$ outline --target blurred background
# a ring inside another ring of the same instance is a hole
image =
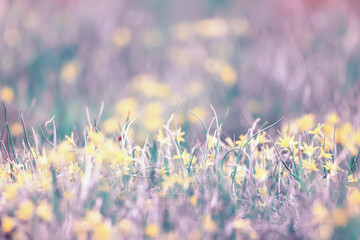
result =
[[[19,1],[1,0],[0,5],[0,95],[7,107],[11,129],[14,136],[22,135],[19,113],[23,109],[26,125],[38,127],[54,115],[60,136],[70,134],[71,130],[80,131],[86,123],[85,105],[89,107],[91,119],[95,119],[103,100],[105,106],[100,126],[109,134],[116,132],[129,115],[130,119],[136,118],[135,127],[136,136],[140,139],[161,127],[176,110],[182,100],[187,98],[179,111],[178,121],[183,129],[196,132],[202,125],[189,111],[194,113],[208,124],[213,116],[210,104],[214,106],[221,121],[226,118],[225,131],[231,135],[245,132],[258,116],[264,121],[274,122],[281,117],[294,118],[310,112],[320,116],[335,111],[345,119],[359,119],[360,87],[360,2],[356,0],[341,1],[329,0],[272,0],[268,1],[222,0],[130,0],[52,0],[27,0]],[[4,110],[0,109],[0,128],[4,129]]]

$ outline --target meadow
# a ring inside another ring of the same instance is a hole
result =
[[[144,239],[360,239],[360,188],[359,184],[360,136],[360,30],[360,9],[357,1],[313,0],[294,1],[278,0],[260,1],[220,0],[153,0],[101,0],[37,0],[15,1],[0,1],[0,157],[0,239],[91,239],[95,240]]]

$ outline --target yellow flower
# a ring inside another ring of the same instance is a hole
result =
[[[281,147],[290,149],[295,148],[298,143],[298,142],[294,140],[295,136],[289,136],[285,134],[284,135],[284,136],[279,138],[279,141],[277,142]]]
[[[320,153],[319,158],[331,159],[332,158],[332,154],[330,153],[325,153],[325,150],[321,148],[321,149]]]
[[[7,185],[5,189],[4,195],[6,199],[7,199],[12,202],[15,202],[16,198],[18,194],[18,185]]]
[[[332,221],[335,226],[346,226],[348,219],[347,214],[345,210],[340,208],[336,208],[332,213]]]
[[[322,124],[318,123],[318,125],[313,131],[309,131],[309,133],[317,135],[321,135],[322,134],[321,131],[322,127],[323,128],[325,124]]]
[[[220,37],[225,36],[228,32],[229,27],[228,26],[227,22],[223,19],[217,18],[213,18],[215,19],[207,19],[199,21],[195,23],[195,29],[196,33],[203,37]]]
[[[315,150],[319,148],[320,147],[315,147],[314,148],[313,143],[309,146],[305,143],[303,143],[303,147],[304,145],[303,149],[306,155],[311,156],[314,154]]]
[[[85,215],[84,220],[87,226],[89,226],[90,229],[94,229],[95,227],[101,223],[102,223],[102,216],[99,211],[93,210],[88,210]]]
[[[133,113],[134,114],[137,111],[139,104],[137,99],[132,97],[131,97],[120,100],[116,103],[115,108],[116,113],[118,117],[121,117],[125,119],[128,115],[130,112],[130,119],[134,117]]]
[[[206,117],[206,110],[202,107],[196,107],[190,110],[190,112],[194,114],[199,118],[202,120],[204,120]],[[189,118],[190,122],[194,123],[199,121],[194,115],[190,114],[191,117]]]
[[[247,219],[238,219],[234,222],[233,227],[233,228],[241,231],[249,227],[250,225],[250,221]]]
[[[236,81],[237,75],[235,69],[233,69],[230,65],[226,65],[221,69],[220,73],[221,79],[226,85],[231,85],[235,83]]]
[[[328,218],[329,214],[328,210],[325,207],[322,203],[318,202],[317,202],[313,205],[312,209],[312,213],[314,217],[314,220],[312,221],[319,223],[323,222]]]
[[[110,118],[106,120],[105,120],[102,125],[105,133],[109,134],[114,133],[119,130],[118,120],[115,118]]]
[[[244,146],[248,139],[247,140],[247,135],[240,135],[239,138],[240,139],[234,142],[238,145],[236,146],[240,148]]]
[[[123,235],[129,235],[133,232],[134,228],[133,223],[130,221],[124,218],[125,219],[123,219],[119,222],[118,227],[120,231]]]
[[[77,61],[73,60],[68,62],[62,67],[61,71],[61,75],[60,77],[62,81],[68,84],[73,84],[77,78],[79,73],[79,65]]]
[[[313,128],[314,124],[314,120],[315,118],[314,114],[307,114],[305,115],[301,118],[298,120],[298,124],[300,131],[305,131],[310,129]]]
[[[156,135],[156,139],[160,144],[164,144],[168,142],[169,141],[169,137],[168,136],[164,137],[163,132],[160,128],[158,131],[157,137]]]
[[[182,130],[180,126],[177,130],[176,134],[174,132],[173,134],[175,138],[175,134],[176,136],[177,134],[176,138],[177,136],[177,140],[180,144],[180,142],[185,142],[185,139],[183,137],[185,134],[185,132],[182,132]]]
[[[157,237],[159,235],[160,231],[160,228],[157,223],[156,225],[154,222],[154,224],[150,224],[146,226],[145,233],[148,237],[153,238]]]
[[[338,167],[336,163],[332,163],[331,161],[327,161],[325,165],[325,169],[330,172],[332,173],[337,171],[338,169]]]
[[[339,121],[340,120],[338,115],[334,112],[332,113],[328,116],[328,119],[327,119],[330,124],[334,125],[338,123]]]
[[[348,195],[348,201],[349,205],[355,207],[355,206],[358,207],[360,206],[360,193],[359,189],[355,188],[354,188],[352,192]]]
[[[315,164],[315,160],[311,160],[307,161],[303,161],[303,164],[304,168],[311,172],[312,171],[319,171],[318,167],[317,169],[317,164]]]
[[[123,47],[127,45],[131,40],[131,33],[129,29],[127,28],[119,28],[115,30],[113,37],[113,41],[115,45],[119,47]]]
[[[192,166],[196,161],[197,160],[196,156],[193,156],[193,159],[191,154],[190,156],[190,153],[187,153],[186,150],[184,150],[180,158],[180,155],[176,155],[172,158],[175,159],[180,159],[182,158],[184,162],[185,165],[189,165],[191,160],[192,160]]]
[[[98,223],[94,228],[94,239],[97,240],[106,240],[111,239],[111,225],[107,223]]]
[[[15,213],[18,219],[25,221],[30,219],[31,218],[32,218],[34,210],[34,204],[29,200],[23,201],[25,202],[20,203],[20,207],[19,208]]]
[[[1,88],[0,92],[0,96],[3,100],[5,103],[9,103],[13,101],[14,97],[14,93],[12,89],[12,88],[6,86],[2,88]]]
[[[193,195],[190,199],[190,203],[195,207],[197,205],[198,199],[196,195]]]
[[[215,232],[217,228],[217,223],[212,220],[210,215],[207,215],[204,220],[203,223],[204,229],[209,232]]]
[[[39,204],[36,210],[36,214],[45,221],[51,221],[53,217],[51,206],[48,204],[46,200],[42,200]]]
[[[1,223],[2,231],[7,234],[11,232],[12,232],[13,228],[14,230],[15,223],[14,219],[10,218],[10,217],[6,215],[1,218]]]
[[[265,169],[261,167],[256,167],[255,170],[256,171],[255,176],[256,179],[261,182],[265,181],[268,175],[268,171]]]

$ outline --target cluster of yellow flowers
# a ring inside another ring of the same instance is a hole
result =
[[[38,235],[46,225],[70,238],[83,239],[141,238],[145,236],[152,238],[177,238],[184,235],[193,240],[209,236],[232,234],[238,238],[258,239],[263,233],[257,222],[257,214],[273,218],[285,214],[280,207],[296,208],[300,206],[294,194],[301,193],[306,198],[310,207],[305,217],[313,219],[307,225],[310,230],[307,236],[326,239],[337,234],[337,229],[351,227],[351,223],[360,217],[360,196],[357,166],[358,155],[348,147],[351,143],[358,152],[359,146],[357,139],[360,132],[348,123],[342,124],[337,115],[332,113],[324,124],[315,125],[315,116],[310,114],[284,125],[276,142],[272,140],[273,133],[257,129],[255,124],[247,133],[235,138],[223,138],[219,129],[206,132],[205,139],[192,146],[181,127],[172,130],[169,122],[162,131],[159,127],[153,141],[142,146],[136,145],[128,134],[129,124],[118,130],[108,131],[105,123],[103,131],[93,126],[86,127],[83,137],[68,136],[55,146],[45,142],[41,151],[36,147],[17,152],[18,162],[13,159],[2,162],[0,166],[0,183],[1,233],[20,240],[24,235]],[[184,217],[186,228],[179,227],[180,222],[175,218],[179,214]],[[278,209],[279,215],[271,215],[275,205]],[[333,199],[337,196],[341,199],[335,207]],[[345,187],[339,196],[337,185]],[[132,99],[125,99],[127,103],[138,104]],[[125,108],[119,103],[119,112]],[[344,157],[352,155],[351,159]]]

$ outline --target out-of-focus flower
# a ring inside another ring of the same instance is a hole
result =
[[[119,47],[123,47],[127,45],[128,45],[131,40],[131,31],[127,28],[119,28],[115,30],[113,37],[113,41],[115,45]]]
[[[0,92],[0,96],[5,103],[9,103],[13,101],[14,97],[14,92],[12,88],[5,86],[2,88],[1,88]]]
[[[97,240],[107,240],[111,239],[111,226],[110,224],[106,222],[107,223],[100,222],[102,223],[97,224],[94,228],[94,239]]]
[[[229,65],[225,65],[221,70],[220,72],[221,80],[227,85],[231,85],[235,83],[236,81],[237,75],[235,69],[233,68]]]
[[[134,230],[134,226],[132,222],[124,218],[125,219],[123,219],[118,223],[118,227],[121,233],[122,234],[126,236],[130,235],[133,231]]]
[[[202,107],[196,107],[190,110],[190,112],[191,112],[196,115],[196,116],[202,120],[204,120],[206,117],[206,110]],[[190,115],[189,120],[191,121],[189,122],[195,123],[199,121],[196,117],[191,114]]]
[[[154,224],[150,224],[146,226],[145,233],[148,237],[153,238],[157,237],[158,236],[160,232],[160,228],[158,224],[152,223]]]
[[[11,132],[12,135],[16,137],[18,137],[23,133],[23,129],[22,125],[18,123],[13,123],[15,124],[12,124],[10,128]]]
[[[18,185],[12,184],[11,185],[7,185],[5,189],[4,194],[5,198],[12,202],[15,202],[18,195]]]
[[[193,29],[191,24],[189,23],[183,22],[181,23],[180,23],[171,27],[170,29],[170,33],[173,39],[180,41],[186,41],[190,40],[193,36]]]
[[[134,117],[134,113],[137,111],[139,104],[137,99],[132,97],[128,97],[130,98],[125,98],[121,100],[116,103],[115,108],[116,114],[120,117],[127,117],[130,112],[130,120]]]
[[[103,127],[104,132],[108,134],[114,133],[119,130],[118,120],[115,118],[110,118],[106,120],[105,120],[102,125]]]
[[[15,227],[15,223],[14,219],[6,215],[1,218],[1,227],[3,232],[7,234],[13,231],[14,227]]]
[[[207,19],[196,22],[194,27],[197,34],[203,37],[221,37],[225,36],[228,32],[229,28],[227,22],[223,19],[217,18],[213,18],[215,19]]]
[[[61,70],[61,75],[60,77],[62,81],[68,84],[74,84],[79,74],[79,64],[75,59],[64,64]]]
[[[268,171],[267,170],[263,168],[258,166],[258,167],[255,168],[255,178],[260,182],[261,182],[265,181],[268,175]]]
[[[350,194],[349,193],[347,200],[348,198],[348,202],[350,206],[355,207],[360,207],[360,193],[359,189],[355,188],[354,188]]]
[[[203,221],[203,223],[204,229],[209,232],[215,232],[217,228],[217,225],[215,221],[213,221],[210,215],[206,215]]]
[[[162,115],[164,110],[162,105],[158,102],[150,102],[145,108],[144,113],[142,117],[141,123],[149,130],[154,131],[160,128],[164,122]]]
[[[204,89],[204,85],[202,81],[198,80],[192,80],[186,84],[187,93],[191,96],[196,96],[200,94]]]
[[[312,129],[314,126],[314,122],[315,118],[314,114],[307,114],[303,116],[303,117],[298,120],[298,124],[300,131],[306,131]]]
[[[169,96],[171,92],[171,89],[168,84],[164,83],[159,83],[154,76],[145,74],[141,74],[134,77],[132,80],[134,88],[140,93],[149,98],[156,97],[164,98]]]
[[[347,214],[345,210],[341,208],[337,208],[333,210],[332,215],[332,223],[336,226],[346,226],[348,219]]]
[[[20,203],[19,209],[15,212],[15,216],[16,215],[18,219],[25,221],[30,219],[31,218],[32,218],[34,210],[34,204],[29,200],[23,201],[25,202]]]
[[[234,19],[230,21],[230,27],[232,31],[235,35],[241,36],[247,34],[250,28],[249,22],[245,19]]]
[[[45,221],[51,221],[53,217],[52,210],[51,206],[50,206],[46,200],[42,200],[39,204],[36,210],[36,214]]]
[[[329,216],[329,212],[328,211],[322,203],[318,202],[317,202],[313,205],[312,209],[312,213],[314,217],[313,221],[316,223],[324,222],[328,217]]]

